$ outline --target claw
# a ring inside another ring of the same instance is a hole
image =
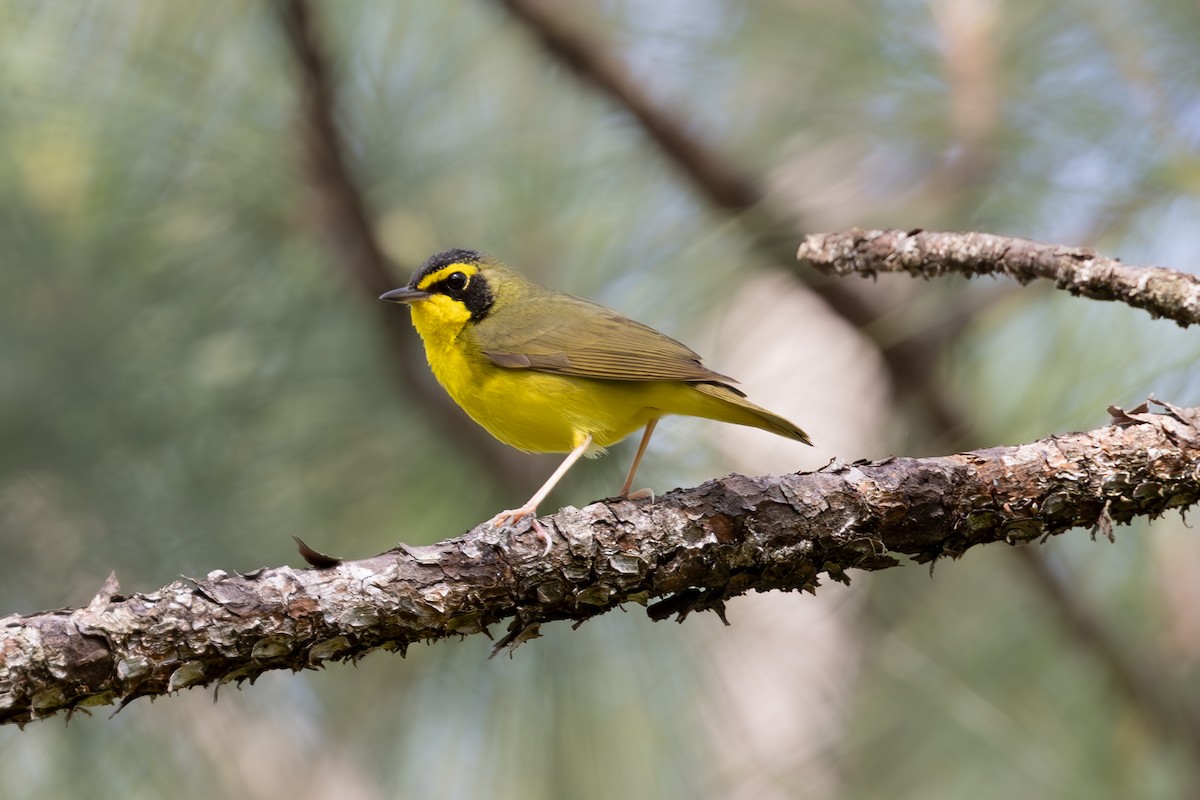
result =
[[[540,538],[544,539],[545,545],[542,554],[543,558],[548,555],[552,547],[552,539],[548,531],[539,523],[535,516],[531,523],[531,529],[537,533]]]
[[[536,519],[536,507],[523,506],[521,508],[503,511],[496,515],[488,523],[498,529],[502,529],[527,517],[531,517],[530,527],[540,539],[544,540],[545,544],[542,554],[544,556],[548,555],[552,546],[552,538],[544,526]]]
[[[536,506],[530,506],[528,504],[519,508],[502,511],[497,514],[489,520],[489,524],[497,528],[502,528],[521,520],[536,513]]]

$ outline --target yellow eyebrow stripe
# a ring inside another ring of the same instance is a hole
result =
[[[462,263],[452,263],[428,275],[421,279],[415,288],[421,291],[425,291],[438,282],[444,279],[454,272],[462,272],[469,279],[479,271],[477,265]]]

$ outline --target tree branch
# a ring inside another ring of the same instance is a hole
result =
[[[965,275],[1004,274],[1024,284],[1038,278],[1053,280],[1057,288],[1098,300],[1119,301],[1146,310],[1154,317],[1170,318],[1183,327],[1200,322],[1200,277],[1161,267],[1129,266],[1085,248],[1075,248],[989,234],[916,231],[912,232],[850,229],[842,232],[808,235],[801,245],[796,257],[810,262],[821,272],[841,276],[853,273],[872,278],[879,272],[904,272],[929,279],[951,271]]]
[[[333,83],[314,23],[312,10],[306,0],[277,0],[277,10],[285,39],[295,60],[300,106],[297,120],[304,157],[303,162],[311,181],[311,196],[317,205],[319,221],[332,250],[355,283],[369,296],[376,297],[398,284],[376,239],[365,203],[343,155],[345,148],[334,114],[335,98]]]
[[[667,160],[672,161],[699,197],[733,216],[745,232],[747,240],[763,258],[794,273],[837,314],[870,337],[876,335],[870,325],[886,312],[853,287],[841,281],[814,281],[809,273],[797,270],[791,247],[804,223],[772,201],[761,179],[738,165],[728,154],[698,137],[681,116],[661,102],[656,101],[613,53],[579,25],[575,17],[558,4],[541,0],[502,0],[512,15],[526,26],[551,57],[573,70],[579,78],[628,111]],[[968,428],[967,421],[934,379],[927,338],[877,343],[896,389],[916,395],[933,429],[957,436]]]
[[[297,122],[303,149],[303,164],[310,178],[317,219],[334,256],[358,289],[370,300],[384,330],[393,368],[402,385],[429,410],[443,435],[492,464],[494,473],[515,491],[524,492],[533,482],[529,462],[470,422],[466,416],[433,381],[407,316],[390,304],[375,302],[380,294],[401,284],[375,236],[366,203],[344,156],[346,147],[335,119],[335,87],[319,36],[312,9],[307,0],[277,0],[278,16],[285,39],[295,60],[300,101]]]
[[[874,463],[832,464],[816,472],[765,478],[730,476],[687,490],[675,490],[653,504],[611,499],[542,519],[554,545],[542,558],[543,537],[530,529],[498,532],[485,525],[434,546],[398,550],[324,569],[273,568],[236,576],[216,571],[201,579],[179,580],[151,594],[119,595],[114,577],[87,607],[0,619],[0,722],[22,723],[64,710],[154,696],[197,685],[253,679],[266,670],[316,668],[328,661],[355,659],[376,648],[404,651],[408,644],[480,632],[506,618],[512,619],[496,650],[536,637],[539,623],[557,619],[585,620],[627,602],[664,598],[647,609],[654,620],[706,609],[723,614],[725,600],[749,591],[816,590],[820,573],[843,582],[849,569],[876,570],[898,565],[897,553],[925,563],[987,542],[1032,540],[1084,525],[1109,533],[1111,525],[1190,506],[1200,498],[1200,411],[1161,404],[1166,414],[1114,410],[1114,425],[1084,433],[1055,436],[1025,445],[993,448],[929,459],[893,458]]]
[[[538,38],[548,53],[623,106],[635,117],[645,131],[680,169],[681,173],[695,184],[700,193],[718,206],[731,210],[743,210],[756,204],[763,195],[757,182],[743,174],[718,152],[680,123],[679,119],[651,99],[640,82],[631,75],[621,62],[593,42],[592,37],[575,22],[571,13],[545,0],[502,0],[510,13],[524,23]]]

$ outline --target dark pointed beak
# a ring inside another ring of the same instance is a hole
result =
[[[378,299],[386,301],[403,304],[410,304],[429,297],[430,293],[407,287],[396,288],[381,295]]]

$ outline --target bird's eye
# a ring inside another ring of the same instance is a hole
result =
[[[468,281],[467,276],[461,272],[455,272],[444,278],[444,283],[447,289],[453,292],[461,291],[466,288]]]

